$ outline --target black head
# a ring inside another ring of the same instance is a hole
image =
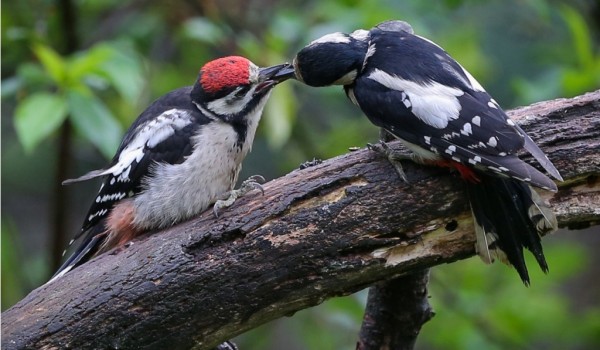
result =
[[[308,85],[317,87],[331,85],[351,85],[361,69],[368,49],[368,32],[364,30],[358,30],[350,34],[340,33],[340,32],[328,34],[312,42],[301,50],[295,57],[293,62],[296,78]]]

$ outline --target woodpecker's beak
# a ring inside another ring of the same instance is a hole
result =
[[[278,82],[282,82],[286,80],[291,78],[295,78],[295,73],[294,66],[291,64],[288,63],[273,67],[281,67],[275,73],[272,77],[272,79],[276,80]]]
[[[262,68],[259,69],[259,82],[255,92],[258,92],[267,88],[269,88],[290,78],[294,78],[294,69],[292,65],[288,63]]]

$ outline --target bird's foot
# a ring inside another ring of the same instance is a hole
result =
[[[213,211],[214,215],[218,218],[218,214],[221,209],[231,207],[229,206],[233,205],[237,198],[241,197],[253,190],[257,190],[261,191],[261,194],[264,195],[264,190],[261,184],[265,182],[264,177],[258,175],[254,175],[243,181],[239,189],[226,192],[220,196],[220,199],[216,201],[213,207]]]
[[[367,143],[367,147],[368,149],[377,153],[384,155],[388,160],[394,167],[401,178],[404,182],[408,183],[407,178],[402,166],[401,161],[404,160],[409,160],[414,161],[413,155],[408,155],[404,153],[395,150],[391,148],[383,141],[379,141],[378,143],[374,144]]]
[[[320,164],[324,161],[323,160],[315,158],[312,159],[314,160],[304,162],[301,164],[300,165],[299,169],[305,169],[309,167],[315,166]]]

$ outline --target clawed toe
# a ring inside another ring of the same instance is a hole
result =
[[[264,189],[261,184],[266,182],[265,178],[260,175],[254,175],[243,181],[239,189],[226,192],[215,203],[213,207],[213,213],[216,218],[218,218],[219,211],[224,208],[227,208],[234,204],[237,198],[241,197],[253,190],[257,190],[261,191],[261,194],[264,195]]]
[[[368,149],[377,153],[384,155],[392,165],[393,165],[397,172],[404,182],[408,183],[407,178],[402,166],[401,161],[409,159],[409,160],[413,160],[413,158],[403,153],[397,151],[391,148],[384,142],[380,141],[379,143],[373,144],[368,143],[367,146]]]

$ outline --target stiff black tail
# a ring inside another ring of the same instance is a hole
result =
[[[491,263],[496,258],[515,267],[525,285],[529,285],[530,281],[522,249],[526,248],[532,252],[542,270],[547,274],[548,266],[544,256],[540,238],[542,234],[556,230],[557,226],[556,218],[549,207],[529,185],[514,179],[499,177],[478,173],[481,183],[468,183],[468,193],[475,222],[475,229],[477,236],[477,251],[484,262]]]
[[[96,225],[87,231],[83,237],[79,240],[71,241],[69,245],[71,246],[75,242],[74,250],[47,283],[49,283],[62,276],[74,268],[84,263],[92,258],[98,251],[106,236],[102,233],[104,230],[103,225]]]

